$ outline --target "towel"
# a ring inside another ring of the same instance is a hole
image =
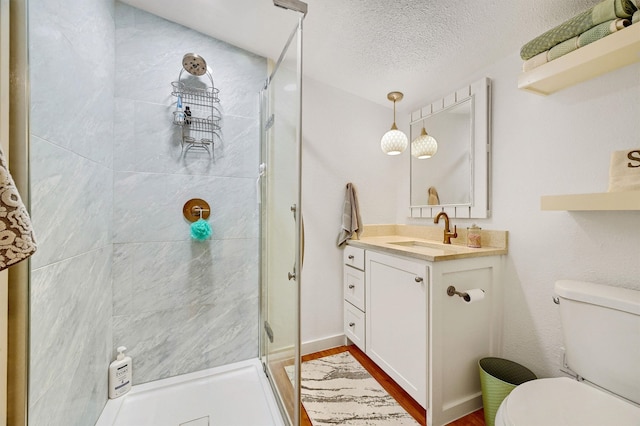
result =
[[[632,17],[632,23],[635,24],[639,22],[640,22],[640,10],[634,13]]]
[[[630,25],[632,23],[627,19],[616,19],[599,24],[579,35],[563,42],[555,46],[548,51],[548,60],[551,61],[581,47],[585,46]]]
[[[640,191],[640,148],[620,151],[616,151],[611,154],[608,192]]]
[[[552,60],[556,59],[581,47],[585,46],[622,29],[632,24],[628,19],[623,19],[619,18],[614,20],[608,21],[595,26],[577,36],[558,44],[549,50],[541,53],[531,58],[523,63],[523,72],[527,72]]]
[[[549,61],[548,57],[549,51],[547,50],[523,62],[522,72],[526,72],[538,67],[548,62]]]
[[[440,203],[439,196],[436,188],[432,186],[428,188],[428,199],[427,204],[430,205],[439,205]]]
[[[13,179],[9,172],[2,150],[0,148],[0,270],[3,270],[21,261],[26,259],[34,253],[37,247],[35,242],[30,218],[18,192]]]
[[[352,238],[354,231],[358,236],[362,231],[361,220],[357,196],[355,188],[351,182],[346,185],[346,190],[343,208],[341,232],[338,237],[338,246],[345,244],[348,239]]]
[[[630,0],[605,0],[600,3],[537,37],[525,44],[521,49],[521,58],[527,60],[543,52],[564,41],[579,35],[598,24],[618,18],[630,18],[637,9],[636,5]]]

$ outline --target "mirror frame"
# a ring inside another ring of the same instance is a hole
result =
[[[432,218],[442,211],[446,212],[450,218],[486,218],[490,216],[491,210],[490,199],[491,177],[491,79],[483,78],[470,85],[464,87],[414,112],[410,116],[411,125],[424,120],[431,116],[454,106],[471,98],[472,103],[471,122],[471,153],[470,202],[461,204],[419,205],[411,205],[411,195],[412,158],[409,154],[409,179],[410,183],[409,192],[409,218]],[[432,161],[437,159],[437,155],[430,159],[426,159],[423,161]],[[412,141],[415,135],[411,135]]]

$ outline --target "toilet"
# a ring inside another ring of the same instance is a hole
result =
[[[533,380],[516,387],[503,401],[498,410],[495,420],[495,426],[548,426],[591,425],[640,426],[640,291],[614,287],[579,281],[562,280],[555,283],[556,304],[559,300],[567,367],[579,376],[580,380],[564,377]]]

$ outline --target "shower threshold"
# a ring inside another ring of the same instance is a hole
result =
[[[108,401],[95,426],[207,426],[214,425],[237,426],[283,426],[284,424],[270,386],[262,370],[262,366],[258,358],[232,364],[174,377],[134,386],[130,392],[121,398]]]

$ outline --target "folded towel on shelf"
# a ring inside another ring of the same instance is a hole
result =
[[[548,55],[549,51],[547,50],[523,62],[522,71],[526,72],[538,67],[548,62],[549,62]]]
[[[551,61],[567,54],[579,48],[587,45],[605,37],[617,31],[630,25],[632,23],[627,19],[616,19],[602,23],[586,31],[580,35],[565,41],[555,46],[548,51],[548,60]]]
[[[337,240],[338,246],[345,244],[348,239],[352,238],[354,233],[358,235],[362,232],[362,227],[357,196],[355,188],[352,183],[348,183],[346,187],[345,200],[344,198],[341,230]]]
[[[537,37],[525,44],[521,49],[521,58],[527,60],[549,49],[566,40],[570,39],[579,35],[591,28],[601,23],[619,18],[630,18],[637,9],[633,1],[629,0],[605,0],[600,3]]]
[[[18,192],[5,160],[2,150],[0,150],[0,270],[3,270],[21,261],[26,259],[34,253],[37,247],[35,242],[30,218]]]
[[[523,65],[523,72],[527,72],[537,67],[567,54],[579,48],[594,42],[628,26],[631,25],[631,20],[618,18],[614,20],[608,21],[595,26],[577,36],[558,44],[549,50],[541,53],[524,62]]]
[[[608,192],[636,191],[640,191],[640,148],[636,149],[632,149],[612,152],[610,161],[609,180]]]

